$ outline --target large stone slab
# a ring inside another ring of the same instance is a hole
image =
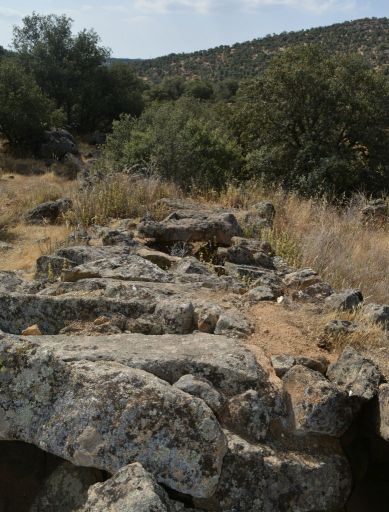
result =
[[[161,222],[149,221],[141,222],[138,226],[138,232],[142,237],[154,239],[161,243],[188,242],[208,241],[213,242],[219,245],[229,245],[233,236],[242,236],[242,231],[235,217],[232,213],[218,213],[195,211],[182,211],[174,212]]]
[[[216,489],[226,448],[225,437],[217,420],[205,402],[184,392],[149,373],[111,361],[64,360],[60,354],[33,340],[0,335],[0,439],[22,441],[35,445],[48,452],[63,458],[79,466],[92,467],[114,473],[131,462],[138,461],[162,483],[175,490],[197,497],[210,497]]]
[[[149,301],[133,299],[125,300],[115,300],[107,298],[82,296],[66,297],[60,297],[14,294],[0,294],[0,330],[14,334],[20,334],[29,326],[37,324],[43,334],[55,334],[70,323],[78,320],[83,321],[92,321],[101,316],[111,316],[115,314],[120,314],[127,318],[137,318],[143,315],[153,312],[155,305]]]
[[[172,384],[178,381],[183,375],[192,374],[206,378],[220,391],[227,396],[233,396],[249,389],[256,389],[266,394],[270,391],[267,371],[258,364],[252,352],[243,345],[230,338],[202,333],[187,335],[170,335],[154,336],[138,334],[127,334],[107,336],[76,336],[68,337],[63,335],[34,337],[32,341],[42,348],[55,353],[57,358],[65,362],[90,361],[112,361],[151,373]],[[13,337],[7,339],[19,339]]]

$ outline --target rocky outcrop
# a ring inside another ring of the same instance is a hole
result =
[[[66,213],[70,209],[72,205],[72,201],[67,198],[63,198],[55,201],[49,201],[38,205],[32,209],[26,214],[25,218],[26,222],[32,224],[53,223],[57,221],[62,214]]]

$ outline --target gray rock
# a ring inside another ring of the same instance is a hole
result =
[[[226,262],[225,265],[226,272],[231,276],[249,281],[256,282],[263,276],[268,272],[262,268],[248,265],[239,265],[228,262]]]
[[[73,297],[52,297],[48,296],[2,293],[0,297],[0,329],[8,333],[19,334],[29,326],[37,324],[43,334],[55,334],[74,321],[94,321],[97,317],[119,314],[129,319],[137,318],[154,312],[155,304],[145,300],[132,299],[126,300],[116,300],[100,297],[77,296]]]
[[[228,403],[227,409],[223,417],[223,423],[226,427],[245,438],[253,442],[259,442],[264,440],[268,433],[271,419],[274,415],[274,405],[271,401],[270,395],[261,396],[257,391],[249,390],[230,399]]]
[[[252,288],[263,286],[269,287],[277,297],[283,294],[283,284],[282,280],[275,272],[271,271],[267,271],[262,273],[251,285]]]
[[[325,301],[326,305],[331,308],[337,310],[348,311],[352,311],[356,309],[363,301],[363,296],[360,290],[345,290],[342,292],[333,294],[326,298]]]
[[[321,374],[300,365],[296,365],[289,370],[283,377],[284,388],[289,400],[291,409],[289,417],[292,429],[297,433],[310,433],[323,434],[336,437],[340,437],[348,428],[351,424],[353,415],[350,401],[346,393],[324,378]]]
[[[193,303],[187,302],[176,302],[169,300],[171,301],[162,301],[158,303],[155,312],[155,316],[158,321],[162,323],[164,327],[163,332],[174,334],[188,334],[193,332],[195,320]]]
[[[125,512],[129,511],[134,512],[172,512],[169,505],[169,501],[166,492],[158,485],[153,477],[138,463],[134,463],[124,467],[120,470],[106,482],[94,485],[89,491],[87,501],[78,512]]]
[[[36,445],[79,466],[89,466],[113,473],[133,461],[138,461],[162,483],[177,491],[197,497],[210,497],[216,489],[226,448],[224,435],[214,415],[204,402],[181,391],[149,373],[110,361],[64,361],[59,354],[49,350],[29,339],[0,337],[0,354],[2,365],[0,380],[0,439],[17,440]]]
[[[108,230],[103,234],[102,240],[103,246],[122,245],[128,246],[135,245],[133,238],[133,233],[129,231],[121,230]]]
[[[303,269],[289,273],[284,276],[284,284],[289,288],[303,290],[322,281],[321,279],[315,271],[311,269]]]
[[[277,297],[271,288],[267,286],[258,286],[250,290],[244,295],[244,299],[249,301],[250,303],[254,304],[258,303],[262,301],[274,301]]]
[[[81,265],[85,263],[94,261],[128,254],[128,249],[124,247],[118,246],[97,247],[91,246],[82,245],[78,246],[65,247],[60,249],[55,252],[55,255],[59,257],[65,258],[73,262],[75,266]]]
[[[54,278],[60,277],[63,271],[71,268],[75,266],[71,260],[57,256],[49,255],[43,255],[38,258],[36,264],[36,270],[35,277],[38,279],[48,279],[50,275]]]
[[[241,245],[234,245],[227,248],[222,247],[218,248],[217,255],[218,260],[222,265],[226,261],[240,265],[255,265],[253,253],[247,246]]]
[[[281,354],[272,356],[271,357],[271,362],[277,376],[281,378],[297,363],[294,357],[288,354]]]
[[[170,278],[167,273],[156,265],[137,255],[124,255],[115,257],[88,262],[63,272],[61,277],[63,281],[68,282],[76,281],[81,279],[96,278],[103,278],[134,281],[157,282],[168,282]]]
[[[141,246],[141,247],[132,252],[149,261],[164,270],[168,270],[169,269],[180,261],[179,257],[172,256],[160,251],[152,250],[146,247]]]
[[[389,326],[389,305],[372,304],[368,304],[363,307],[363,312],[365,316],[368,321],[382,325],[387,330]]]
[[[56,130],[45,131],[45,139],[41,147],[40,151],[42,158],[49,159],[62,159],[65,155],[69,153],[74,155],[78,154],[78,149],[74,139],[71,134],[67,131],[63,129],[54,129]]]
[[[112,361],[151,373],[172,384],[178,381],[183,375],[190,374],[207,379],[223,395],[230,397],[250,389],[254,389],[266,394],[271,392],[268,373],[257,361],[249,349],[235,340],[225,337],[199,333],[188,335],[176,335],[148,336],[140,334],[125,334],[109,336],[50,336],[34,337],[33,342],[50,352],[54,351],[63,361]],[[13,340],[15,338],[8,336],[3,339]]]
[[[344,350],[336,363],[332,364],[328,369],[327,374],[328,379],[344,391],[351,397],[355,397],[356,400],[362,403],[372,399],[378,393],[378,389],[381,378],[381,375],[377,367],[370,361],[357,352],[352,346],[348,346]]]
[[[202,399],[216,414],[220,413],[225,405],[226,401],[224,397],[219,393],[207,379],[189,374],[183,376],[173,385],[177,388],[187,393]]]
[[[352,484],[351,472],[346,458],[336,453],[314,455],[275,450],[260,444],[251,444],[235,435],[227,432],[228,446],[217,491],[210,499],[196,499],[194,504],[208,511],[266,512],[291,511],[302,512],[342,510],[349,496]]]
[[[359,326],[357,324],[350,321],[344,320],[333,320],[328,323],[325,327],[325,332],[331,334],[337,335],[342,334],[349,334],[354,332],[357,331],[357,330]]]
[[[40,204],[32,209],[26,213],[25,218],[25,222],[32,224],[39,224],[47,222],[50,223],[54,223],[58,220],[60,216],[68,211],[72,206],[72,201],[67,198],[63,198],[55,201],[50,201]]]
[[[245,337],[251,334],[253,330],[253,328],[246,318],[242,315],[234,312],[229,312],[227,311],[220,315],[215,328],[215,334],[220,335],[226,335],[234,337]]]
[[[42,287],[41,283],[30,281],[26,281],[21,278],[17,272],[7,271],[0,271],[0,294],[4,294],[16,292],[19,293],[30,294],[37,293]]]
[[[196,303],[195,310],[195,324],[197,329],[201,332],[213,334],[215,332],[216,326],[221,314],[223,313],[223,309],[218,305],[213,303],[205,302],[207,303],[200,302],[202,303]]]
[[[230,242],[235,246],[240,246],[248,248],[253,254],[259,252],[264,252],[270,256],[274,256],[274,252],[269,242],[257,240],[257,239],[238,237],[233,237]]]
[[[177,262],[172,269],[176,274],[194,274],[203,276],[214,275],[208,266],[198,260],[194,257],[184,257]]]
[[[169,215],[166,219],[160,222],[150,221],[141,222],[138,226],[138,232],[142,237],[154,239],[161,243],[210,241],[219,245],[229,245],[233,236],[240,236],[242,232],[240,227],[236,219],[233,214],[225,213],[214,213],[182,210]]]
[[[315,359],[309,357],[303,356],[297,356],[295,357],[288,354],[283,354],[279,355],[271,356],[271,362],[277,376],[281,378],[295,365],[300,365],[325,375],[328,367],[328,362],[325,358]]]
[[[255,210],[260,217],[263,218],[272,223],[274,219],[276,211],[274,205],[269,201],[262,201],[260,202],[255,204],[250,208],[255,209]]]

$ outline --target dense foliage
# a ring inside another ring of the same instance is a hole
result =
[[[2,59],[0,62],[0,129],[6,136],[11,144],[23,147],[33,148],[38,143],[41,138],[45,128],[48,128],[52,124],[55,108],[53,103],[44,94],[36,83],[31,75],[27,74],[22,66],[16,62],[10,59]]]
[[[295,32],[283,33],[229,46],[225,46],[184,54],[175,54],[147,60],[129,60],[141,77],[145,77],[150,81],[158,83],[165,77],[178,75],[188,79],[199,79],[217,81],[231,78],[240,80],[244,78],[256,76],[264,71],[274,56],[282,50],[301,44],[320,44],[326,50],[330,52],[358,52],[374,65],[386,69],[389,65],[389,18],[378,19],[374,18],[341,23],[326,27],[322,27]]]

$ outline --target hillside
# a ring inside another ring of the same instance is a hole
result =
[[[353,52],[358,52],[366,56],[374,66],[389,67],[389,18],[378,19],[374,18],[341,23],[330,26],[274,35],[230,46],[220,46],[216,48],[189,53],[174,54],[147,60],[129,60],[136,70],[144,79],[154,82],[158,82],[166,76],[179,75],[189,78],[199,78],[213,80],[222,80],[228,78],[234,78],[239,79],[255,75],[263,70],[272,56],[287,47],[303,43],[319,43],[324,45],[332,51]]]

